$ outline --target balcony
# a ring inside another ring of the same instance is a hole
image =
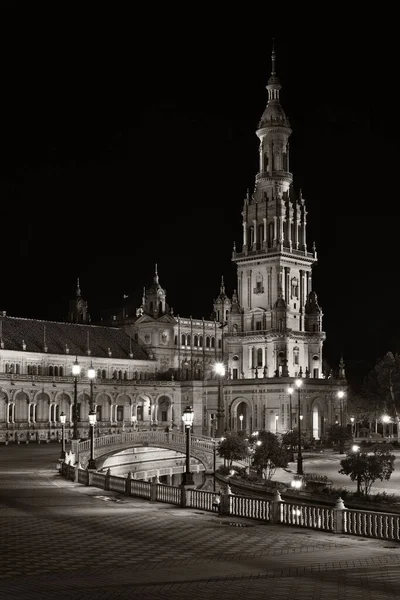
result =
[[[267,171],[259,172],[256,176],[256,181],[267,178],[272,178],[272,176],[275,180],[276,178],[289,179],[290,181],[294,178],[293,177],[292,173],[286,171],[280,170],[271,171],[271,172]]]

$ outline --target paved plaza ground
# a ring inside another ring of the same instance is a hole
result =
[[[0,454],[0,599],[70,600],[131,599],[219,599],[319,600],[400,599],[400,547],[398,543],[322,533],[303,529],[272,525],[230,517],[220,517],[206,512],[130,498],[63,480],[54,469],[60,446],[1,446]]]

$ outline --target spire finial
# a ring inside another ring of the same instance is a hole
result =
[[[272,75],[276,75],[275,64],[276,59],[275,48],[275,40],[273,37],[272,43],[272,47],[271,60],[272,64],[271,73]]]
[[[157,283],[159,282],[158,273],[157,267],[157,263],[155,263],[155,271],[154,282]]]
[[[77,277],[77,285],[76,294],[79,298],[81,296],[81,292],[80,287],[79,277]]]
[[[220,294],[225,294],[225,290],[224,281],[223,275],[221,275],[221,281],[220,290]]]

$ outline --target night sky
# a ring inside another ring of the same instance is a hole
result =
[[[0,171],[2,258],[0,308],[10,315],[65,320],[78,276],[94,322],[104,309],[122,307],[124,293],[139,306],[142,287],[150,284],[157,261],[160,279],[176,315],[209,318],[223,273],[229,295],[236,286],[235,269],[231,262],[233,240],[241,247],[242,226],[241,211],[247,187],[252,191],[258,164],[258,140],[254,132],[266,103],[272,36],[276,38],[277,72],[282,84],[281,101],[292,125],[291,164],[296,189],[302,188],[308,211],[308,242],[316,241],[319,261],[314,273],[314,285],[324,312],[325,358],[336,367],[342,351],[350,374],[364,373],[386,350],[400,351],[400,311],[396,310],[398,282],[398,113],[396,39],[382,34],[377,52],[376,36],[335,29],[307,35],[299,28],[290,33],[266,27],[262,35],[258,28],[191,28],[186,32],[150,28],[148,36],[139,31],[143,24],[135,22],[134,34],[127,36],[115,27],[69,32],[53,29],[51,35],[18,35],[4,55],[1,80],[3,109],[0,131],[1,158]]]

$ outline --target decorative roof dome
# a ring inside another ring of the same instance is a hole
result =
[[[268,81],[268,85],[266,87],[268,91],[268,103],[259,122],[259,129],[273,125],[278,125],[286,127],[290,127],[289,121],[283,109],[280,104],[279,96],[279,92],[282,87],[275,71],[275,50],[273,45],[271,60],[272,60],[272,66],[271,75]]]

